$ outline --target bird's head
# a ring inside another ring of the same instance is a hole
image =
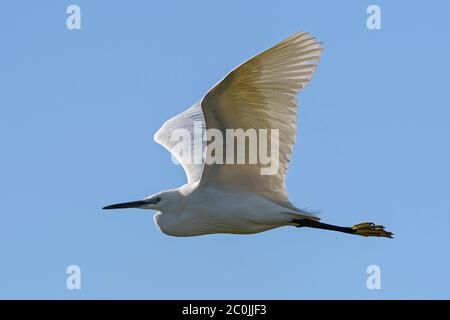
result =
[[[159,211],[165,211],[172,208],[174,206],[180,206],[181,194],[176,190],[169,190],[167,191],[160,192],[147,197],[142,200],[121,203],[110,205],[103,207],[103,209],[121,209],[132,208],[149,209]]]

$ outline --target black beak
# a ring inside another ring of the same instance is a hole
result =
[[[116,209],[135,208],[140,208],[146,205],[147,204],[149,204],[149,201],[141,200],[137,201],[127,202],[123,203],[115,204],[103,207],[102,209]]]

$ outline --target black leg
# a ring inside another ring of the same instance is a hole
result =
[[[308,219],[293,219],[292,221],[296,227],[307,227],[319,229],[335,231],[363,236],[371,236],[380,237],[393,238],[393,234],[385,230],[383,226],[379,225],[375,225],[374,223],[368,222],[357,224],[352,227],[344,227],[322,223],[320,222]]]
[[[355,232],[355,230],[350,227],[344,227],[333,225],[327,224],[312,220],[308,219],[294,219],[293,222],[296,223],[296,227],[308,227],[312,228],[328,230],[342,232],[352,234],[356,233]]]

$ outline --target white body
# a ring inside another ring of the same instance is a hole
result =
[[[292,219],[310,218],[317,219],[316,217],[311,216],[306,213],[302,214],[294,212],[290,209],[279,205],[258,195],[250,193],[229,193],[213,188],[206,188],[198,187],[198,183],[184,185],[178,189],[172,191],[171,199],[175,200],[173,208],[167,208],[163,213],[159,212],[154,217],[155,222],[163,233],[173,236],[193,236],[217,233],[252,234],[291,224]]]

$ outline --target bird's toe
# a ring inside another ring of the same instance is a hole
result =
[[[376,225],[373,223],[369,222],[365,222],[363,223],[357,224],[352,227],[353,231],[354,229],[354,234],[367,237],[371,236],[380,237],[393,238],[394,233],[385,230],[385,227],[381,225]]]

